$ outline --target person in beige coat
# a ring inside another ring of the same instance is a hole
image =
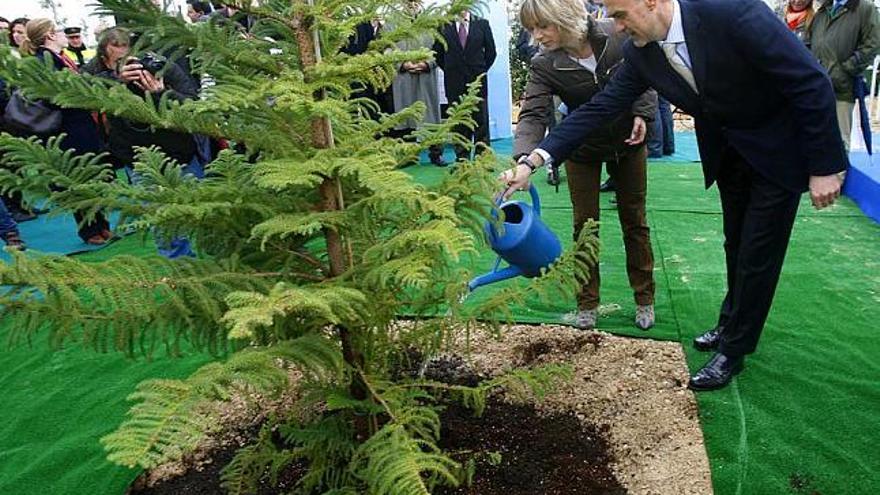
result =
[[[520,21],[543,50],[532,59],[521,112],[515,135],[514,158],[519,158],[531,152],[544,137],[549,122],[548,117],[556,95],[572,111],[598,93],[611,78],[622,59],[622,46],[628,35],[615,32],[612,20],[598,21],[588,15],[582,0],[522,0]],[[622,228],[627,262],[627,273],[636,304],[635,325],[645,331],[655,323],[654,302],[653,256],[645,211],[647,184],[645,135],[648,121],[654,118],[657,102],[656,93],[650,89],[632,106],[632,111],[619,117],[600,131],[591,134],[564,165],[573,209],[575,238],[589,218],[599,220],[599,189],[603,162],[617,186],[618,214]],[[584,284],[578,294],[575,324],[582,328],[595,328],[599,303],[599,268],[591,267],[589,281]]]

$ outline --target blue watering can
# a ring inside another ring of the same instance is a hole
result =
[[[491,222],[487,222],[485,229],[491,247],[498,255],[493,270],[470,281],[468,287],[471,292],[479,287],[518,276],[533,277],[540,275],[541,270],[550,266],[560,255],[562,250],[560,241],[552,231],[540,220],[540,200],[535,186],[530,184],[531,206],[521,201],[509,201],[499,205],[499,209],[504,212],[503,232],[498,233]],[[511,265],[499,271],[499,265],[502,259]]]

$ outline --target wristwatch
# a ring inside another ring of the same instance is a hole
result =
[[[535,173],[535,172],[539,167],[532,162],[529,158],[529,155],[523,155],[517,160],[517,164],[523,164],[527,166],[530,170],[530,175]]]

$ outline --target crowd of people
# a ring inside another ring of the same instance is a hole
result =
[[[426,106],[425,116],[419,121],[409,120],[399,124],[392,135],[406,139],[423,124],[438,123],[445,118],[448,107],[458,102],[465,95],[470,84],[480,79],[479,95],[481,99],[477,110],[473,115],[476,125],[474,129],[462,126],[454,131],[473,145],[478,152],[489,147],[488,83],[485,76],[494,63],[497,55],[493,34],[489,21],[465,10],[455,21],[443,26],[438,34],[442,43],[428,32],[416,39],[403,40],[397,43],[397,49],[409,51],[425,48],[433,51],[434,57],[427,61],[408,61],[400,64],[391,87],[384,91],[367,90],[365,96],[372,97],[384,113],[396,113],[419,101]],[[353,55],[364,52],[370,41],[395,28],[393,16],[386,22],[379,19],[360,25],[345,51]],[[415,20],[423,10],[423,2],[419,0],[407,0],[403,16]],[[435,166],[448,166],[442,155],[442,146],[436,145],[429,148],[429,159]],[[457,143],[454,147],[456,159],[469,159],[471,148]]]
[[[63,27],[46,18],[6,20],[0,17],[0,37],[10,45],[15,56],[51,60],[56,69],[89,74],[122,82],[133,92],[163,95],[181,101],[197,97],[202,81],[200,75],[192,73],[186,56],[167,63],[160,53],[147,63],[141,54],[130,53],[136,34],[119,27],[108,28],[99,33],[95,50],[84,45],[81,26]],[[418,101],[427,105],[423,120],[400,123],[393,136],[408,139],[413,131],[425,123],[435,123],[444,118],[446,109],[464,95],[468,85],[486,73],[496,57],[493,35],[487,21],[468,12],[441,30],[446,46],[430,36],[399,42],[398,48],[404,50],[422,48],[434,49],[436,55],[431,61],[402,63],[391,87],[383,91],[364,89],[362,96],[373,97],[385,114],[400,111]],[[35,135],[43,139],[63,133],[62,148],[77,153],[106,152],[114,167],[128,172],[129,180],[138,180],[130,171],[137,146],[157,146],[168,156],[184,166],[184,171],[201,178],[204,166],[224,144],[202,136],[155,129],[117,117],[97,114],[79,109],[52,107],[61,114],[60,124],[47,132],[14,125],[11,118],[0,122],[3,131],[22,137]],[[20,194],[12,193],[0,198],[0,236],[9,247],[25,249],[17,223],[33,220],[40,211],[25,203]],[[253,19],[229,5],[193,0],[188,3],[187,19],[191,22],[233,22],[245,35],[252,26]],[[114,236],[104,215],[86,218],[82,212],[73,212],[78,225],[78,236],[88,245],[103,245]],[[474,117],[477,124],[474,130],[464,127],[456,130],[484,150],[489,144],[489,123],[486,103],[487,85],[484,78],[480,93],[483,99]],[[345,51],[354,55],[365,51],[370,41],[395,26],[378,21],[358,26]],[[186,240],[173,239],[160,244],[160,252],[170,257],[193,254]],[[0,112],[5,113],[15,91],[0,80]],[[446,166],[440,145],[430,149],[431,162],[439,166]],[[413,18],[421,14],[422,4],[417,0],[410,0],[405,15]],[[454,149],[458,158],[469,158],[469,148],[459,145]],[[156,63],[163,65],[159,73],[150,67]]]
[[[106,28],[99,33],[96,49],[90,49],[84,45],[81,27],[60,27],[47,18],[6,20],[0,17],[0,27],[15,56],[50,60],[56,70],[84,73],[125,83],[129,90],[139,94],[152,93],[181,101],[197,97],[201,81],[200,76],[192,73],[185,57],[169,63],[162,55],[149,54],[149,63],[143,54],[130,53],[135,34],[121,27]],[[124,170],[130,181],[138,180],[131,171],[136,147],[156,146],[168,156],[184,166],[183,170],[198,177],[203,176],[203,167],[223,144],[201,136],[157,129],[121,118],[98,114],[81,109],[52,107],[60,115],[59,124],[47,131],[37,132],[31,127],[17,125],[9,106],[16,94],[1,81],[2,86],[0,108],[3,112],[2,131],[21,137],[36,136],[44,140],[54,135],[65,134],[60,147],[78,154],[106,152],[109,162],[118,170]],[[7,194],[0,202],[0,235],[8,247],[26,249],[18,227],[18,223],[33,220],[41,211],[26,207],[20,194]],[[73,211],[78,235],[87,245],[103,245],[114,237],[106,216],[100,213],[87,217],[83,212]],[[170,239],[159,242],[159,252],[170,257],[193,254],[186,239]],[[236,12],[220,7],[212,15],[230,18]],[[211,17],[203,17],[195,22],[203,22]]]

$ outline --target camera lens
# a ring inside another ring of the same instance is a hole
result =
[[[154,75],[162,70],[166,63],[166,59],[152,52],[147,52],[140,57],[139,62],[142,65],[143,69]]]

